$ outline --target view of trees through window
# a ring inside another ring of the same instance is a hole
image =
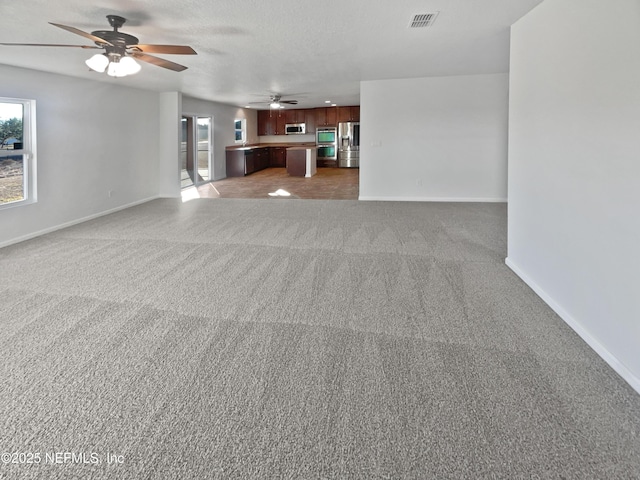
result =
[[[0,204],[8,203],[23,200],[25,196],[24,167],[24,156],[21,151],[23,147],[23,103],[6,103],[0,102]]]

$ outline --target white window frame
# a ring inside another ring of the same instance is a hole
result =
[[[242,144],[246,143],[246,134],[247,130],[246,123],[246,119],[238,118],[237,117],[234,121],[234,140],[235,144]],[[237,131],[241,131],[241,139],[235,139]],[[241,128],[240,130],[236,128],[235,127],[237,122],[241,122]]]
[[[0,97],[0,103],[9,103],[22,104],[23,108],[23,130],[22,149],[16,150],[0,150],[0,158],[5,157],[19,155],[23,155],[23,192],[24,198],[21,200],[0,204],[0,210],[35,203],[37,199],[36,152],[36,100],[32,99],[25,99]]]

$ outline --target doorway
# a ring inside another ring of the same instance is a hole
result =
[[[182,189],[194,186],[198,186],[210,181],[212,177],[211,173],[213,160],[212,155],[213,150],[212,139],[212,117],[203,117],[187,115],[183,115],[181,119],[181,142],[180,151],[181,173],[181,187]]]

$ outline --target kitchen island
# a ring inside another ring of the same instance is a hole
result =
[[[286,163],[287,173],[291,176],[299,176],[310,177],[316,174],[316,147],[315,146],[302,146],[288,147],[286,150]]]
[[[295,143],[258,143],[246,145],[235,145],[226,147],[226,176],[230,177],[250,175],[251,174],[269,167],[286,167],[286,154],[287,148],[299,147],[311,149],[315,152],[315,143]]]

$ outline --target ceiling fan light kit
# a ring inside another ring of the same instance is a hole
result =
[[[91,69],[99,73],[103,73],[106,69],[110,62],[106,55],[102,54],[95,54],[90,58],[85,61],[86,65]]]
[[[129,57],[123,57],[116,61],[111,60],[107,69],[107,74],[111,76],[121,77],[138,73],[141,69],[141,67],[133,58]]]
[[[114,54],[96,54],[84,62],[90,69],[99,73],[107,72],[108,75],[115,77],[122,77],[135,74],[141,70],[141,66],[132,58],[126,56],[122,57]]]

